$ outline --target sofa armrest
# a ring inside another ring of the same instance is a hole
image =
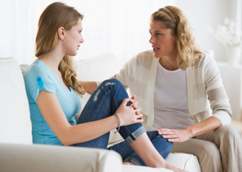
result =
[[[122,170],[122,160],[120,155],[114,151],[110,151],[101,149],[83,148],[72,147],[60,146],[38,145],[8,144],[0,143],[0,150],[1,154],[0,159],[0,171],[16,172],[17,171],[23,172],[27,171],[42,172],[64,171],[79,172],[114,172],[112,171],[121,172]]]

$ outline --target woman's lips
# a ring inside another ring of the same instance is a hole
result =
[[[153,52],[156,53],[159,49],[160,48],[154,47],[153,48]]]

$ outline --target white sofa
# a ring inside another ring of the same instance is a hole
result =
[[[57,172],[67,171],[76,172],[76,171],[83,172],[146,172],[167,172],[171,170],[160,168],[153,168],[137,166],[131,166],[123,165],[121,157],[117,152],[98,149],[81,148],[62,146],[53,146],[32,144],[31,124],[29,110],[28,102],[21,70],[25,70],[28,65],[21,65],[21,68],[13,58],[0,58],[0,172]],[[79,61],[77,61],[77,71],[79,80],[88,81],[92,80],[101,81],[110,77],[118,71],[117,66],[117,58],[111,54],[105,54]],[[166,160],[170,163],[189,172],[201,172],[197,158],[193,155],[181,153],[171,153]],[[109,144],[113,144],[123,139],[119,135],[111,132]],[[84,106],[90,95],[85,95],[81,100],[83,106]]]

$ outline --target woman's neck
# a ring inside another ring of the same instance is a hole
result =
[[[165,69],[173,71],[171,70],[176,70],[180,67],[179,66],[177,63],[177,58],[175,57],[171,58],[173,57],[164,56],[163,58],[162,56],[159,60],[159,62]]]
[[[43,54],[38,57],[38,59],[45,63],[52,71],[57,72],[59,71],[58,68],[60,62],[64,56],[65,54],[58,50],[58,47],[55,48],[55,49],[47,53]]]

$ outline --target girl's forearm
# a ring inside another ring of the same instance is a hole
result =
[[[95,82],[87,82],[79,81],[79,84],[81,84],[87,93],[92,94],[95,90],[97,87],[97,83]]]
[[[106,133],[107,133],[114,129],[118,127],[119,122],[117,117],[113,115],[113,116],[108,117],[97,121],[94,121],[81,124],[75,125],[70,126],[69,129],[65,130],[68,133],[64,133],[62,134],[69,137],[62,140],[64,145],[71,145],[76,143],[80,143],[89,141],[99,137]]]

